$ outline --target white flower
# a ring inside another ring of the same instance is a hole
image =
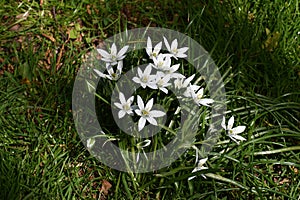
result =
[[[133,77],[133,81],[140,84],[143,88],[147,88],[145,87],[147,86],[153,89],[157,89],[157,87],[154,81],[155,81],[156,76],[151,74],[152,67],[150,63],[145,69],[143,73],[140,68],[137,69],[139,77]]]
[[[154,48],[153,50],[152,46],[152,42],[150,37],[148,37],[147,42],[147,44],[146,51],[150,58],[151,59],[156,58],[158,56],[162,46],[162,42],[159,42]]]
[[[173,40],[171,44],[171,48],[166,38],[164,37],[163,36],[165,45],[166,46],[168,50],[172,55],[175,59],[187,57],[188,56],[184,53],[188,50],[188,47],[185,47],[178,49],[178,44],[177,39]]]
[[[170,77],[170,75],[165,75],[165,74],[161,72],[157,72],[156,79],[155,81],[156,85],[158,88],[159,89],[165,93],[168,94],[168,90],[169,89],[165,88],[171,85],[171,83],[169,83]]]
[[[192,170],[192,173],[205,169],[208,169],[208,167],[203,166],[206,162],[208,159],[209,158],[203,158],[205,159],[201,159],[198,163],[198,166]],[[191,180],[197,176],[191,176],[193,177],[189,177],[188,180]],[[201,174],[204,178],[206,178],[205,175]]]
[[[193,74],[193,75],[185,79],[186,78],[177,78],[174,82],[175,88],[178,89],[187,88],[190,84],[190,83],[195,76],[195,74]]]
[[[145,107],[144,104],[144,103],[141,97],[138,95],[137,97],[138,109],[135,110],[136,114],[140,116],[141,116],[138,122],[138,129],[139,131],[143,129],[147,120],[150,124],[158,126],[157,125],[157,121],[153,118],[161,117],[165,115],[165,113],[161,111],[157,110],[151,110],[153,105],[153,98],[148,101]]]
[[[107,67],[107,70],[108,74],[105,74],[96,69],[93,70],[97,73],[97,75],[103,78],[106,78],[112,80],[118,80],[120,78],[122,71],[123,66],[123,62],[119,60],[116,72],[114,72],[114,69],[110,66]]]
[[[153,67],[161,71],[163,71],[169,68],[171,64],[171,60],[170,56],[168,56],[164,54],[160,54],[156,57],[157,58],[153,57],[153,61],[154,63]]]
[[[176,73],[176,72],[178,69],[180,65],[181,64],[177,64],[172,66],[166,67],[164,68],[163,73],[166,75],[170,75],[170,78],[182,79],[186,77],[180,73]]]
[[[138,163],[140,155],[140,151],[142,151],[146,159],[148,160],[148,158],[144,150],[144,148],[150,145],[151,141],[152,140],[147,139],[141,142],[136,145],[138,150],[139,150],[137,154],[136,162]]]
[[[221,125],[226,131],[229,137],[238,144],[240,143],[236,140],[244,141],[247,140],[243,137],[236,134],[243,133],[246,128],[246,126],[238,126],[234,128],[233,129],[234,120],[234,116],[231,117],[228,122],[228,123],[227,127],[225,123],[225,118],[223,115],[223,119]]]
[[[121,110],[118,113],[118,117],[120,118],[122,118],[126,115],[124,114],[129,114],[129,115],[133,114],[132,110],[131,105],[134,99],[134,96],[132,96],[126,101],[124,94],[121,92],[119,92],[119,97],[120,103],[115,102],[114,105]]]
[[[129,46],[125,46],[118,52],[117,53],[117,48],[115,44],[116,43],[113,43],[110,50],[110,53],[102,49],[97,49],[98,53],[103,57],[100,59],[104,61],[108,64],[106,65],[110,65],[114,66],[115,65],[120,61],[124,59],[126,55],[124,55],[128,49]]]
[[[202,87],[201,90],[200,88],[196,94],[195,90],[192,89],[191,92],[191,96],[196,104],[199,106],[201,105],[199,104],[206,106],[211,106],[207,104],[210,104],[214,102],[214,100],[213,99],[205,98],[203,98],[204,90]]]

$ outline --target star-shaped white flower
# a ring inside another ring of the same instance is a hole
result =
[[[155,75],[151,75],[152,66],[151,65],[153,64],[149,64],[145,69],[143,73],[140,68],[137,69],[138,73],[138,77],[133,77],[133,81],[139,84],[144,88],[148,87],[147,86],[153,89],[157,89],[157,87],[155,83],[155,79],[156,77]]]
[[[238,144],[240,143],[236,140],[244,141],[246,140],[245,138],[237,134],[243,133],[246,128],[246,126],[238,126],[234,128],[233,129],[234,120],[234,116],[231,117],[228,122],[228,124],[226,127],[225,118],[223,115],[223,119],[221,125],[226,131],[229,137]]]
[[[110,53],[102,49],[97,49],[98,53],[103,57],[100,59],[107,63],[107,67],[109,65],[113,66],[115,65],[120,61],[124,59],[126,55],[124,55],[128,49],[129,47],[130,46],[125,46],[118,52],[117,53],[117,48],[115,44],[116,43],[113,43],[110,49]]]
[[[144,150],[144,148],[150,145],[151,141],[152,140],[147,139],[137,144],[136,146],[138,150],[136,161],[136,163],[138,163],[140,155],[140,151],[142,151],[146,159],[148,160],[148,158]]]
[[[141,116],[138,122],[138,131],[141,131],[145,126],[147,120],[150,124],[158,126],[157,125],[157,121],[153,118],[161,117],[165,115],[166,114],[162,111],[156,110],[151,110],[153,106],[153,98],[148,101],[145,107],[144,104],[144,103],[141,97],[138,95],[137,97],[138,109],[135,110],[136,114],[140,116]]]
[[[151,38],[149,37],[148,36],[147,43],[146,52],[149,56],[150,59],[156,58],[158,56],[162,46],[162,42],[159,42],[154,48],[153,50]]]
[[[179,73],[176,72],[180,66],[180,64],[176,64],[171,66],[166,66],[163,70],[162,72],[166,75],[170,75],[170,78],[181,79],[186,78],[183,74]]]
[[[203,98],[204,92],[204,88],[201,88],[197,91],[199,92],[194,92],[196,91],[192,89],[191,92],[191,96],[196,104],[199,106],[202,105],[206,106],[210,106],[209,104],[213,103],[214,101],[213,99],[205,98]]]
[[[167,69],[171,66],[171,60],[170,56],[168,56],[164,54],[160,54],[156,57],[153,57],[153,61],[154,63],[153,67],[157,69],[158,70],[163,71]]]
[[[208,169],[208,167],[203,166],[206,162],[208,159],[209,158],[203,158],[205,159],[201,159],[198,163],[198,166],[192,170],[192,173],[205,169]],[[191,176],[193,177],[189,177],[188,180],[191,180],[197,176]],[[203,178],[206,178],[206,176],[202,174],[201,174]]]
[[[122,71],[123,66],[123,62],[119,60],[116,72],[114,72],[114,69],[110,66],[107,67],[107,70],[108,74],[105,74],[96,69],[94,69],[95,73],[99,76],[103,78],[106,78],[112,80],[118,80],[120,78]]]
[[[169,83],[170,77],[170,75],[166,75],[163,73],[159,71],[160,72],[157,72],[156,78],[155,82],[158,88],[159,89],[165,93],[168,94],[168,90],[169,89],[165,88],[171,85],[171,83]]]
[[[188,56],[184,53],[188,50],[188,47],[179,48],[178,50],[178,44],[177,39],[173,40],[171,44],[171,47],[169,44],[166,38],[164,37],[163,36],[164,40],[165,46],[175,59],[182,58],[184,58]]]
[[[190,84],[190,83],[195,76],[195,74],[193,74],[193,75],[187,78],[177,78],[174,82],[175,88],[178,89],[182,89],[187,88]]]
[[[121,110],[118,113],[118,117],[120,118],[122,118],[126,115],[124,114],[129,114],[129,115],[133,114],[133,113],[131,105],[134,100],[134,96],[132,96],[126,101],[124,94],[121,92],[119,92],[119,97],[120,103],[116,102],[115,101],[114,105]]]

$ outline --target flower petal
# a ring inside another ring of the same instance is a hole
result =
[[[223,129],[227,130],[226,126],[225,117],[224,115],[221,123],[221,127],[222,125]]]
[[[144,110],[144,103],[141,97],[140,97],[138,94],[137,99],[138,106],[140,110]]]
[[[115,102],[114,105],[118,108],[122,110],[123,108],[122,104]]]
[[[127,102],[126,101],[124,94],[121,92],[119,92],[119,98],[122,105],[123,105]]]
[[[168,51],[170,52],[171,49],[169,44],[166,38],[164,37],[163,37],[165,45]]]
[[[118,115],[119,119],[123,118],[125,116],[126,112],[124,110],[120,110],[118,113]]]
[[[232,134],[238,134],[244,132],[244,131],[246,128],[246,126],[238,126],[232,129]]]
[[[110,54],[106,51],[102,49],[97,49],[98,53],[103,57],[106,58],[110,58]]]
[[[145,110],[150,111],[153,105],[154,100],[152,97],[147,103],[145,107]]]
[[[144,75],[148,75],[147,76],[151,74],[152,66],[150,63],[145,69],[144,71]]]
[[[94,72],[99,76],[103,78],[106,78],[106,75],[98,70],[96,69],[94,69]]]
[[[153,117],[157,117],[155,118],[160,117],[161,117],[165,115],[166,113],[162,111],[158,110],[154,110],[150,111],[150,116]]]
[[[161,49],[162,45],[162,42],[159,42],[154,48],[153,53],[154,51],[157,55],[158,53]]]
[[[114,42],[111,47],[111,55],[115,55],[116,57],[117,53],[117,48]]]
[[[146,123],[146,119],[143,117],[141,117],[138,122],[138,131],[140,131],[144,128]]]
[[[205,159],[201,159],[198,164],[198,167],[202,167],[206,162],[208,159],[209,158],[203,158]]]
[[[149,123],[153,125],[157,126],[157,121],[152,117],[148,117],[146,118]]]
[[[118,58],[123,56],[126,52],[128,50],[129,46],[125,46],[118,52],[117,56]]]
[[[239,135],[232,135],[230,136],[238,140],[242,141],[246,141],[247,140],[243,137]]]
[[[177,50],[178,44],[178,42],[176,38],[174,41],[173,39],[171,46],[171,50]]]
[[[228,122],[227,129],[230,130],[232,129],[234,122],[234,116],[232,116],[229,120]]]

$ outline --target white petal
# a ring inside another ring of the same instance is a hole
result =
[[[162,44],[162,42],[160,42],[154,47],[154,51],[152,51],[156,53],[159,54],[157,53],[161,50]]]
[[[145,107],[145,111],[146,110],[150,111],[153,105],[154,100],[152,97],[147,103]]]
[[[180,65],[181,64],[176,64],[171,67],[173,72],[177,71],[179,69]]]
[[[210,106],[207,104],[211,104],[215,101],[212,99],[200,99],[199,103],[205,106]]]
[[[121,57],[125,54],[129,47],[130,46],[125,46],[118,52],[117,57]]]
[[[106,78],[106,75],[99,71],[100,70],[94,69],[94,72],[99,76],[103,78]]]
[[[144,110],[144,103],[141,97],[140,97],[138,94],[137,99],[138,106],[140,110]]]
[[[162,111],[157,110],[153,110],[151,111],[150,112],[150,116],[154,117],[158,118],[156,117],[161,117],[165,115],[166,113]]]
[[[230,136],[238,140],[242,141],[246,141],[247,140],[243,137],[239,135],[232,135]]]
[[[147,39],[147,49],[151,49],[152,52],[152,45],[151,38],[149,36]]]
[[[115,102],[114,104],[117,108],[122,109],[123,109],[123,108],[122,104]]]
[[[162,87],[163,88],[159,87],[161,88],[158,88],[166,94],[168,94],[168,90],[167,89]]]
[[[118,115],[119,119],[124,117],[126,113],[124,110],[120,110],[118,113]]]
[[[222,128],[223,126],[223,129],[227,130],[226,127],[225,117],[224,115],[221,123]]]
[[[135,109],[137,110],[133,110],[135,111],[137,115],[142,116],[141,110]]]
[[[238,126],[232,129],[232,134],[238,134],[244,132],[244,131],[246,128],[246,126]]]
[[[166,38],[164,37],[163,37],[165,45],[168,51],[170,52],[170,46]]]
[[[229,120],[228,122],[227,129],[230,130],[232,129],[234,122],[234,116],[232,116]]]
[[[117,55],[117,49],[115,43],[113,43],[111,47],[111,55]]]
[[[131,96],[127,101],[127,102],[130,106],[131,104],[134,100],[134,96]]]
[[[145,118],[141,117],[138,122],[138,131],[142,130],[145,126],[146,120]]]
[[[205,159],[201,159],[198,164],[199,168],[200,167],[204,166],[202,165],[205,164],[208,159],[209,158],[203,158]]]
[[[197,95],[200,95],[202,97],[204,92],[204,88],[200,88],[198,92],[197,91]]]
[[[140,84],[141,82],[140,78],[136,77],[133,77],[133,79],[131,79],[135,82]]]
[[[124,94],[121,92],[119,92],[119,98],[122,105],[123,103],[123,106],[126,102],[126,100]]]
[[[187,87],[192,80],[195,76],[195,74],[193,74],[193,75],[189,77],[185,80],[184,81],[184,87]]]
[[[147,86],[152,89],[157,89],[158,88],[156,84],[154,82],[151,82],[147,83]]]
[[[175,39],[174,41],[173,39],[171,46],[171,50],[177,49],[178,45],[177,39]]]
[[[179,49],[178,48],[178,53],[181,54],[185,53],[189,48],[188,47],[184,47]]]
[[[110,54],[106,51],[102,49],[97,49],[98,53],[103,57],[106,58],[110,58]]]
[[[144,71],[144,75],[150,75],[151,74],[152,66],[153,65],[149,64]]]
[[[150,124],[157,126],[157,121],[152,117],[148,117],[147,120]]]
[[[118,64],[117,69],[121,75],[122,72],[123,64],[123,61],[119,61]]]

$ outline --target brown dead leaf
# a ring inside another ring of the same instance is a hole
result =
[[[108,194],[108,190],[113,186],[106,180],[102,180],[102,186],[100,192],[103,192],[106,196]]]
[[[20,24],[16,24],[14,25],[8,30],[13,31],[18,31],[21,27],[21,25]]]
[[[26,20],[29,15],[29,11],[28,11],[24,13],[22,13],[16,16],[16,19],[22,19]]]
[[[56,42],[55,38],[53,36],[45,34],[46,33],[42,33],[42,36],[46,37],[48,39],[53,42]]]
[[[91,14],[91,10],[90,9],[91,5],[87,5],[87,12],[90,16]]]
[[[278,183],[281,185],[285,183],[289,183],[291,181],[289,179],[285,178]]]

